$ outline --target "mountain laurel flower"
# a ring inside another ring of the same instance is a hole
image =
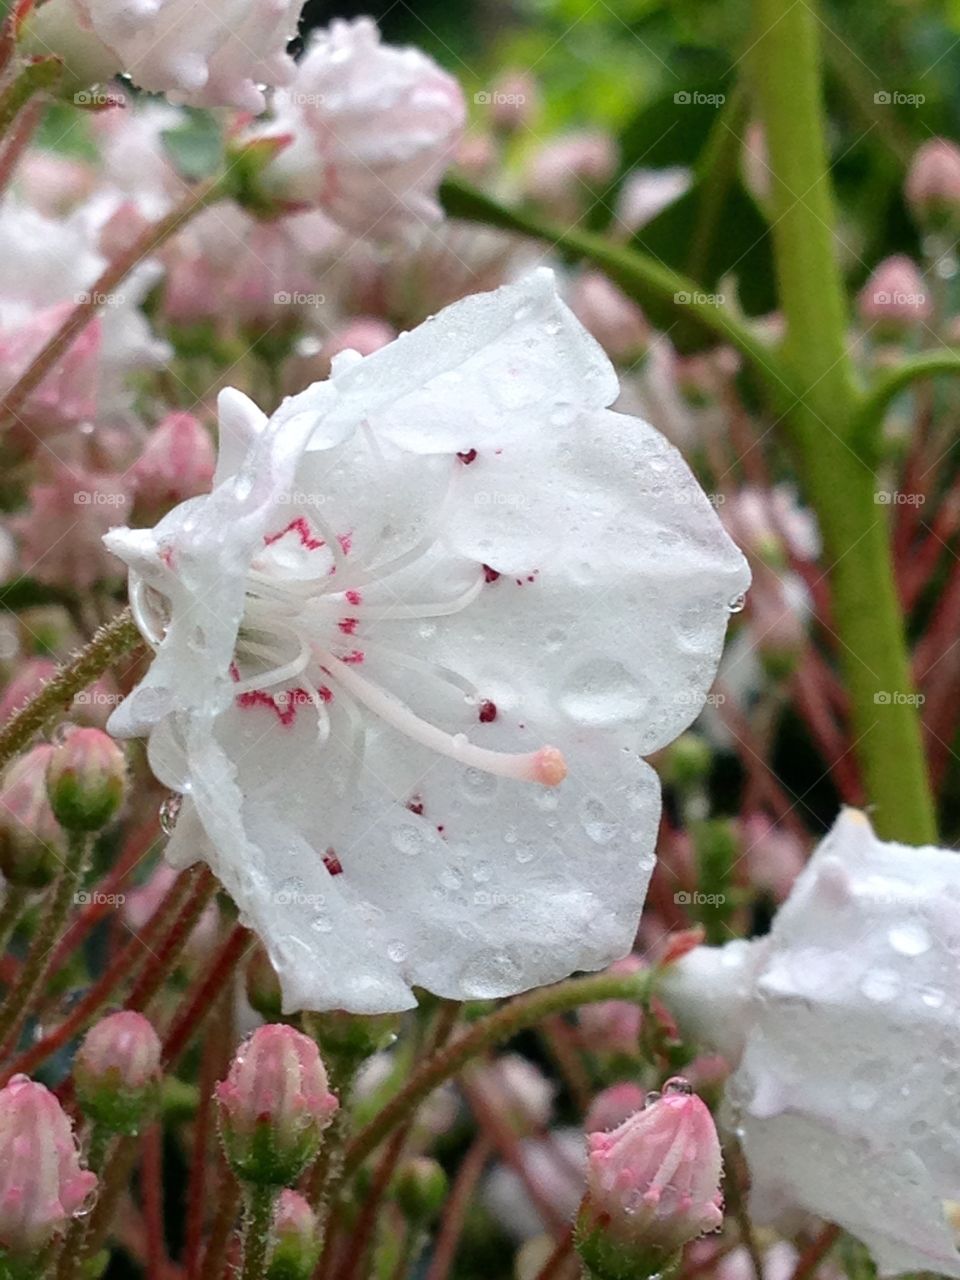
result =
[[[52,1092],[22,1075],[14,1077],[0,1092],[0,1245],[14,1256],[31,1254],[45,1247],[83,1208],[97,1184],[97,1176],[81,1167],[79,1151],[69,1119]]]
[[[166,94],[171,101],[197,107],[229,106],[258,115],[267,105],[262,86],[287,84],[294,75],[294,63],[287,53],[287,44],[296,33],[302,0],[230,0],[216,5],[198,6],[191,0],[49,0],[30,16],[24,34],[26,49],[61,56],[71,82],[81,85],[104,81],[123,71],[141,89]]]
[[[587,1191],[577,1220],[577,1249],[595,1280],[630,1280],[660,1274],[687,1242],[722,1226],[720,1181],[722,1168],[720,1141],[710,1111],[684,1080],[676,1078],[665,1083],[662,1094],[648,1095],[647,1105],[612,1131],[588,1134]]]
[[[922,1270],[960,1277],[956,1230],[960,1159],[958,984],[960,864],[955,850],[880,842],[861,812],[845,810],[802,872],[766,936],[753,942],[737,941],[720,948],[698,947],[667,971],[661,992],[686,1032],[720,1049],[736,1069],[727,1085],[727,1104],[751,1169],[751,1214],[758,1225],[795,1221],[799,1211],[838,1223],[868,1246],[882,1276]]]
[[[63,740],[52,748],[47,766],[46,778],[48,799],[57,821],[68,831],[93,832],[101,830],[116,816],[125,799],[128,783],[126,759],[122,748],[102,730],[94,727],[70,727]]]
[[[258,1185],[291,1186],[318,1152],[324,1131],[338,1108],[338,1101],[328,1088],[327,1074],[315,1042],[285,1024],[270,1024],[257,1028],[238,1049],[225,1080],[216,1089],[222,1139],[228,1161],[239,1179]]]
[[[63,863],[66,846],[66,838],[51,809],[46,787],[46,771],[54,749],[51,744],[41,743],[9,763],[0,778],[0,872],[12,884],[28,888],[41,888],[50,883]]]
[[[73,1062],[78,1096],[84,1111],[107,1130],[114,1133],[137,1134],[158,1096],[160,1079],[161,1045],[155,1029],[145,1016],[135,1011],[123,1010],[100,1019],[87,1033]]]
[[[417,48],[383,46],[375,21],[365,17],[349,21],[338,20],[311,37],[291,85],[275,94],[272,120],[255,131],[261,136],[288,136],[290,141],[269,164],[261,177],[264,186],[275,199],[318,206],[334,221],[353,232],[381,239],[395,238],[442,217],[435,190],[459,143],[467,113],[459,83]]]
[[[263,941],[284,990],[284,1007],[379,1013],[414,1007],[413,985],[452,999],[495,998],[608,964],[630,950],[653,863],[660,808],[658,780],[642,755],[663,748],[697,716],[713,678],[730,614],[749,583],[747,566],[680,456],[645,422],[607,410],[619,387],[607,357],[559,299],[551,272],[542,272],[492,293],[469,296],[367,357],[342,352],[328,380],[286,400],[269,420],[235,389],[220,395],[220,454],[212,493],[174,508],[154,529],[114,530],[105,541],[129,566],[133,613],[156,655],[144,679],[110,718],[111,733],[150,736],[149,757],[157,778],[184,797],[167,855],[178,868],[205,859]]]

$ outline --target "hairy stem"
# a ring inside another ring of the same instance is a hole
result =
[[[273,1208],[276,1192],[272,1187],[255,1186],[248,1190],[247,1206],[244,1224],[243,1243],[243,1261],[240,1280],[262,1280],[267,1265],[271,1232]]]
[[[468,1032],[421,1063],[401,1090],[359,1133],[347,1149],[344,1160],[344,1177],[353,1174],[367,1157],[438,1085],[455,1076],[474,1058],[548,1016],[574,1009],[583,1004],[614,999],[643,1003],[649,996],[653,983],[653,973],[649,971],[633,975],[600,974],[574,979],[512,999],[494,1012],[476,1022]]]

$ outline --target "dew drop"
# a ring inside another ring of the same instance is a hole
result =
[[[894,927],[888,932],[888,941],[895,951],[904,956],[913,957],[924,954],[932,946],[929,934],[924,926],[916,922],[908,922]]]
[[[728,611],[732,614],[736,614],[742,612],[745,607],[746,601],[746,597],[744,593],[739,593],[728,602],[727,607]]]
[[[159,821],[162,831],[168,836],[173,834],[183,802],[183,796],[178,793],[172,793],[163,800],[159,809]]]
[[[331,932],[333,928],[333,924],[329,916],[323,915],[317,915],[311,923],[311,927],[316,933],[325,934]]]
[[[400,941],[395,941],[388,944],[387,951],[387,955],[392,962],[399,964],[403,963],[406,959],[408,954],[408,950],[405,944]]]
[[[879,1003],[885,1003],[895,998],[900,991],[902,983],[899,975],[894,970],[886,969],[877,969],[866,972],[861,980],[860,987],[861,992],[869,999]]]

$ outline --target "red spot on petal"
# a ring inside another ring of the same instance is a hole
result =
[[[325,540],[315,537],[305,516],[298,516],[282,529],[276,532],[264,536],[265,545],[271,545],[290,533],[296,533],[304,549],[313,550],[320,549],[326,545]]]
[[[414,795],[407,803],[406,808],[413,813],[417,815],[422,815],[424,811],[424,803],[422,799],[419,795]]]
[[[344,663],[350,665],[358,665],[364,662],[365,658],[365,652],[358,650],[353,650],[348,653],[341,656],[340,660]]]
[[[282,726],[287,727],[295,723],[298,707],[305,705],[312,705],[312,700],[308,691],[298,687],[287,691],[283,694],[272,695],[263,690],[249,690],[238,695],[235,700],[238,707],[244,709],[255,707],[266,707],[275,713]]]
[[[362,601],[362,592],[353,589],[345,591],[345,596],[348,602],[349,603],[354,606],[359,606]]]
[[[490,700],[484,700],[479,707],[478,716],[480,723],[488,723],[493,721],[497,718],[498,710],[495,703]]]
[[[323,858],[324,865],[332,876],[335,876],[343,873],[343,867],[333,848],[328,848]]]
[[[355,631],[359,623],[359,619],[355,617],[345,617],[338,622],[338,626],[341,632],[348,635],[352,635]]]
[[[491,568],[489,565],[483,564],[482,566],[484,573],[485,581],[488,583],[492,583],[498,580],[501,576],[499,572]]]
[[[474,462],[478,456],[476,448],[471,448],[471,449],[457,453],[457,457],[464,465],[468,465]]]
[[[438,824],[436,827],[437,832],[442,835],[444,832],[445,828],[444,824]]]

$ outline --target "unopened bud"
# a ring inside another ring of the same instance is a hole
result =
[[[409,1222],[421,1226],[428,1226],[437,1218],[446,1199],[448,1190],[448,1181],[446,1173],[436,1160],[425,1156],[418,1156],[410,1159],[398,1169],[393,1184],[393,1195],[400,1209]]]
[[[338,1010],[314,1014],[311,1020],[315,1033],[324,1053],[328,1059],[345,1065],[361,1063],[387,1047],[395,1041],[400,1021],[397,1014],[385,1014],[370,1016],[360,1016]]]
[[[253,1009],[268,1021],[279,1019],[282,1014],[282,993],[276,972],[264,948],[257,945],[247,964],[245,974],[245,985],[247,998]]]
[[[610,1133],[592,1133],[588,1137],[587,1191],[577,1221],[577,1250],[596,1280],[636,1280],[661,1273],[687,1242],[720,1227],[722,1220],[720,1182],[722,1163],[720,1144],[711,1113],[684,1080],[668,1080],[661,1095],[651,1095],[648,1105]]]
[[[876,268],[861,291],[858,300],[858,307],[861,318],[865,323],[878,325],[883,332],[892,336],[928,318],[932,312],[932,301],[929,291],[914,262],[905,255],[894,255],[882,261]]]
[[[928,140],[919,147],[912,160],[905,183],[906,199],[918,221],[933,226],[955,223],[960,213],[960,147],[946,138],[935,137]]]
[[[315,1042],[285,1024],[270,1024],[259,1028],[239,1047],[226,1079],[217,1086],[221,1134],[227,1158],[238,1178],[256,1185],[290,1186],[319,1151],[323,1133],[339,1104],[329,1089],[327,1074]]]
[[[42,1085],[17,1075],[0,1092],[0,1246],[15,1258],[37,1252],[65,1229],[71,1218],[81,1211],[97,1183],[96,1175],[81,1167],[79,1151],[70,1122],[54,1095]]]
[[[47,793],[56,819],[67,831],[92,832],[102,829],[115,817],[125,798],[127,787],[127,766],[123,751],[113,739],[99,729],[74,727],[68,730],[62,742],[54,747],[47,768]]]
[[[142,453],[132,468],[137,503],[154,514],[209,490],[215,470],[215,450],[209,433],[194,415],[186,412],[174,412],[165,417],[148,436]]]
[[[279,1196],[275,1207],[273,1224],[274,1246],[265,1280],[309,1280],[319,1256],[319,1242],[316,1215],[304,1197],[291,1189],[284,1189]]]
[[[670,745],[664,756],[664,776],[671,783],[682,790],[698,784],[707,778],[711,770],[713,761],[713,752],[708,742],[701,736],[691,732],[683,734]]]
[[[9,764],[0,781],[0,869],[9,883],[25,888],[42,888],[51,882],[62,863],[66,845],[64,833],[55,817],[47,796],[46,773],[53,747],[48,744],[40,744]]]
[[[147,1018],[135,1011],[122,1011],[103,1018],[89,1030],[76,1056],[74,1070],[78,1097],[85,1111],[109,1132],[135,1135],[152,1109],[159,1093],[161,1045],[155,1030]]]

